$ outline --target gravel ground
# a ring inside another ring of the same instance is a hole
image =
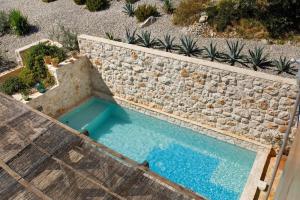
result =
[[[54,25],[59,23],[74,30],[79,34],[87,34],[95,36],[104,36],[106,32],[111,32],[117,37],[124,38],[125,28],[129,27],[133,29],[136,28],[141,31],[135,18],[129,17],[122,13],[122,8],[124,4],[124,1],[112,1],[109,9],[97,12],[90,12],[82,6],[78,6],[71,0],[59,0],[49,3],[45,3],[40,0],[0,0],[0,10],[20,9],[27,16],[30,23],[37,29],[25,37],[18,37],[9,33],[1,37],[0,38],[0,51],[6,52],[7,57],[11,60],[15,60],[14,50],[21,47],[43,38],[48,38],[48,35]],[[187,28],[178,27],[173,25],[171,21],[171,16],[165,14],[161,11],[162,16],[153,24],[150,26],[143,29],[146,30],[150,30],[155,37],[161,37],[165,34],[168,33],[178,38],[187,33]],[[245,44],[245,51],[249,48],[253,48],[256,46],[264,46],[267,53],[269,53],[271,58],[277,58],[280,56],[286,56],[290,58],[300,57],[300,48],[292,45],[266,45],[259,41],[254,41],[244,40]],[[218,43],[219,50],[223,51],[226,50],[226,44],[225,39],[219,38],[205,38],[199,37],[198,40],[199,46],[207,45],[212,41]],[[141,0],[136,4],[146,3],[155,4],[160,8],[162,4],[160,0]],[[275,73],[271,70],[267,70],[268,73]],[[281,74],[284,76],[291,76],[287,74]]]

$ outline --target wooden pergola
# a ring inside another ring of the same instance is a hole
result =
[[[138,166],[134,166],[131,162],[127,162],[126,159],[110,150],[93,143],[84,136],[77,133],[48,117],[11,98],[0,93],[0,199],[7,199],[103,199],[107,200],[128,199],[156,200],[199,199],[204,199],[190,191],[187,190],[160,177],[154,175]]]

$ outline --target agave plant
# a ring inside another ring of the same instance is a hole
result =
[[[198,48],[196,44],[198,42],[196,41],[190,37],[189,36],[185,36],[180,38],[181,44],[181,46],[179,48],[179,52],[186,55],[187,56],[195,56],[201,53],[201,49]]]
[[[226,41],[229,51],[229,53],[227,54],[221,54],[224,56],[224,60],[227,62],[229,62],[232,66],[237,62],[241,64],[243,64],[246,62],[244,61],[246,57],[241,52],[244,47],[244,44],[242,44],[240,45],[239,41],[233,42]]]
[[[135,44],[137,41],[135,35],[136,37],[136,28],[132,33],[129,28],[126,28],[126,40],[128,44]]]
[[[133,17],[135,12],[135,8],[133,4],[130,3],[126,3],[124,7],[123,6],[123,11],[121,11],[131,17]]]
[[[171,0],[164,0],[163,3],[163,10],[168,14],[172,14],[174,10],[173,4]]]
[[[112,33],[106,32],[105,33],[106,37],[110,40],[118,41],[122,41],[120,39],[115,37]]]
[[[208,47],[204,46],[203,49],[204,53],[203,57],[206,58],[210,58],[211,62],[212,61],[218,60],[221,56],[217,49],[217,45],[212,43],[212,41]]]
[[[174,43],[175,37],[172,37],[168,34],[165,35],[163,40],[158,39],[158,41],[161,47],[165,49],[166,52],[170,52],[176,48],[176,44],[175,46]]]
[[[158,44],[157,43],[157,42],[155,38],[151,38],[151,32],[146,31],[142,31],[140,35],[138,33],[137,37],[138,35],[138,42],[141,46],[149,48],[153,47]]]
[[[292,74],[290,70],[295,71],[292,67],[293,62],[292,61],[287,59],[286,57],[282,57],[280,56],[279,60],[274,60],[273,63],[276,68],[277,68],[278,74],[282,73],[283,72],[289,73]]]
[[[272,63],[267,59],[268,55],[264,55],[263,52],[264,47],[254,47],[256,48],[252,51],[253,50],[248,50],[249,54],[249,55],[246,60],[247,62],[251,64],[253,69],[254,69],[256,72],[258,68],[264,68]]]

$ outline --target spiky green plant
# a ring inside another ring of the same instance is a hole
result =
[[[249,55],[246,60],[247,62],[251,64],[253,69],[254,69],[256,72],[258,68],[264,68],[272,63],[267,59],[268,55],[264,55],[263,50],[265,48],[261,47],[255,47],[255,49],[253,50],[248,49]]]
[[[174,43],[175,37],[172,37],[168,34],[165,35],[163,40],[158,39],[159,44],[161,48],[165,49],[166,52],[170,52],[175,49],[176,49],[176,45]]]
[[[233,42],[226,41],[228,47],[229,53],[221,54],[224,55],[224,60],[229,63],[233,66],[237,62],[244,65],[246,56],[241,53],[244,47],[244,44],[242,44],[240,45],[239,41]]]
[[[135,12],[135,8],[133,4],[130,3],[126,3],[124,7],[123,6],[123,11],[121,11],[131,17],[133,17]]]
[[[156,44],[157,46],[157,40],[155,38],[151,38],[151,32],[146,31],[142,31],[140,35],[138,33],[137,37],[138,35],[138,42],[141,46],[149,48],[154,47]]]
[[[191,56],[196,56],[200,54],[201,53],[201,49],[198,48],[196,43],[198,42],[196,41],[192,38],[188,36],[184,36],[180,38],[181,44],[181,46],[179,46],[179,53],[185,54],[185,55],[190,57]]]
[[[285,57],[279,56],[281,57],[277,60],[274,60],[273,63],[276,68],[277,68],[278,74],[282,74],[280,73],[285,72],[291,74],[293,73],[290,71],[295,71],[292,67],[293,62],[290,60],[289,60]]]
[[[173,4],[171,0],[164,0],[163,3],[163,7],[162,7],[164,11],[168,14],[172,14],[174,11],[174,9]]]
[[[203,56],[204,58],[208,58],[212,61],[219,60],[219,59],[221,56],[217,49],[217,44],[213,44],[212,41],[208,47],[206,46],[203,47],[204,54]]]
[[[110,40],[117,41],[122,41],[118,38],[117,38],[112,34],[114,33],[105,32],[106,37]]]
[[[135,38],[136,34],[136,28],[132,33],[129,28],[126,28],[126,40],[128,44],[135,44],[137,41],[136,36]]]

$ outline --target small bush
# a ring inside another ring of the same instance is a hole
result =
[[[239,0],[237,3],[239,16],[243,17],[244,18],[252,18],[256,16],[258,16],[258,12],[259,10],[258,5],[256,0]]]
[[[145,20],[151,16],[157,17],[158,15],[159,17],[159,13],[156,6],[149,5],[145,4],[141,5],[139,5],[135,11],[135,15],[138,21],[141,22],[145,21]]]
[[[23,35],[27,34],[30,30],[30,25],[28,24],[27,17],[23,16],[19,10],[11,10],[9,14],[9,20],[10,28],[15,34],[19,35]]]
[[[288,21],[289,20],[285,17],[278,17],[270,16],[272,17],[268,17],[264,22],[265,25],[272,38],[278,38],[289,32],[290,28],[289,28],[292,24],[292,22]]]
[[[19,77],[22,82],[28,87],[30,87],[34,86],[36,82],[35,79],[33,72],[27,67],[24,67],[19,74]]]
[[[239,18],[238,7],[237,9],[236,2],[233,0],[221,0],[218,5],[218,14],[215,18],[216,27],[218,31],[224,31],[228,25],[229,25],[234,21],[238,20]]]
[[[65,52],[61,49],[55,46],[51,46],[44,43],[41,43],[37,45],[30,48],[26,53],[24,59],[25,67],[26,67],[33,73],[33,77],[36,83],[47,77],[47,69],[44,63],[44,57],[46,56],[50,56],[53,58],[57,57],[58,58],[60,62],[64,60],[65,60],[66,56]]]
[[[9,78],[1,85],[0,90],[6,94],[11,95],[12,95],[17,92],[21,90],[26,88],[25,84],[17,77],[11,77]]]
[[[300,14],[299,10],[300,6],[300,1],[298,0],[268,0],[268,3],[266,8],[266,12],[262,13],[261,16],[261,20],[263,20],[266,26],[270,33],[271,37],[273,37],[277,38],[284,35],[289,32],[293,31],[299,33],[300,29],[300,24],[299,22],[300,18]]]
[[[190,25],[199,20],[199,18],[202,10],[203,12],[205,8],[208,1],[209,0],[182,0],[176,9],[173,16],[173,23],[176,25],[180,25],[182,26],[186,25]]]
[[[74,0],[74,2],[78,5],[84,5],[86,2],[86,0]]]
[[[87,8],[89,11],[93,12],[106,9],[109,5],[109,4],[108,0],[86,0],[86,4]]]
[[[65,52],[60,48],[55,46],[48,45],[44,43],[41,43],[37,45],[30,48],[26,53],[24,60],[25,66],[30,68],[31,69],[34,65],[34,63],[37,57],[40,56],[41,56],[43,60],[44,55],[45,56],[57,57],[58,58],[60,62],[64,60],[65,60],[66,56]]]
[[[0,11],[0,36],[4,34],[8,31],[9,27],[9,22],[7,13],[3,12],[5,11]]]
[[[246,39],[251,39],[255,38],[259,39],[266,38],[270,35],[269,34],[266,28],[260,21],[253,19],[240,19],[236,25],[236,30],[239,35]]]
[[[79,46],[77,37],[77,33],[71,30],[60,24],[56,27],[52,27],[51,33],[50,31],[48,34],[50,39],[56,41],[57,41],[63,45],[63,48],[69,51],[77,50],[77,51],[79,50]]]

